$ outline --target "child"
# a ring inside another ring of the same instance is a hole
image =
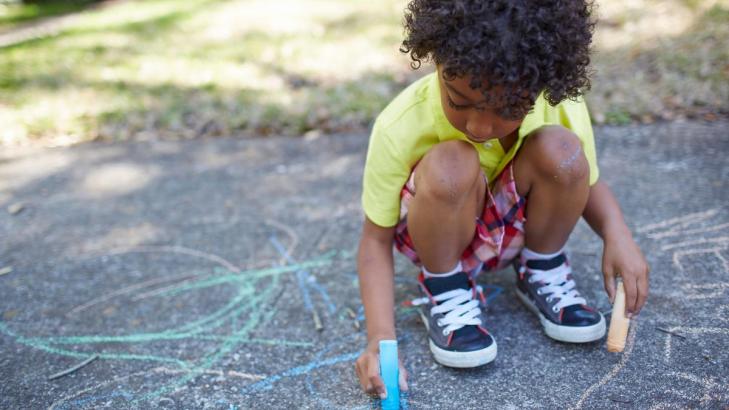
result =
[[[648,266],[625,223],[613,193],[599,177],[591,124],[581,92],[588,88],[589,47],[594,26],[590,4],[583,0],[533,2],[526,0],[412,0],[405,13],[406,38],[400,50],[410,54],[415,69],[424,60],[433,62],[437,70],[412,84],[391,102],[378,117],[373,128],[364,173],[362,204],[366,215],[359,247],[358,264],[361,294],[367,320],[368,345],[356,362],[357,375],[365,392],[386,395],[379,373],[378,340],[395,338],[392,245],[423,269],[418,279],[424,295],[422,314],[428,333],[430,349],[438,363],[454,367],[475,367],[495,359],[497,342],[484,325],[483,296],[473,282],[480,270],[494,271],[513,263],[517,274],[517,297],[539,318],[547,336],[557,340],[576,343],[596,341],[605,335],[605,319],[581,297],[563,247],[581,215],[604,241],[602,265],[606,290],[611,301],[615,291],[614,276],[621,275],[625,284],[628,314],[638,314],[648,294]],[[401,368],[401,389],[407,390],[406,371]]]

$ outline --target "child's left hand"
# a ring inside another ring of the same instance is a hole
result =
[[[602,266],[605,288],[611,302],[614,302],[616,288],[615,281],[616,275],[622,276],[626,298],[625,308],[627,317],[631,317],[639,313],[647,298],[649,285],[649,267],[642,252],[634,240],[627,227],[619,233],[605,237]]]

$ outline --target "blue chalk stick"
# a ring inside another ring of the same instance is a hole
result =
[[[399,399],[399,369],[397,340],[383,340],[379,342],[380,366],[381,375],[383,379],[387,392],[387,398],[382,401],[382,410],[394,410],[399,409],[400,400]]]

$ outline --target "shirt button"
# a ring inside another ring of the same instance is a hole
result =
[[[484,142],[483,145],[483,147],[487,149],[491,149],[493,146],[494,145],[490,142]]]

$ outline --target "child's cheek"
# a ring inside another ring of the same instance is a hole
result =
[[[466,115],[462,112],[457,111],[448,107],[446,102],[446,106],[444,106],[444,113],[447,119],[453,127],[462,132],[465,133],[466,127]]]

